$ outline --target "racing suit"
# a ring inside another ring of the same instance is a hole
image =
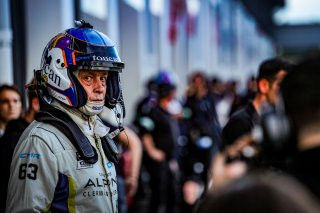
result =
[[[92,212],[113,213],[118,212],[117,200],[118,198],[115,166],[112,162],[108,160],[103,150],[100,137],[104,136],[108,133],[109,128],[103,125],[97,116],[86,117],[77,110],[69,108],[62,107],[59,103],[55,103],[56,107],[68,114],[90,141],[91,145],[96,149],[98,156],[98,160],[95,164],[90,164],[83,160],[72,143],[62,132],[52,125],[35,121],[24,131],[18,143],[14,153],[11,165],[11,171],[8,189],[6,212],[10,213],[19,212],[72,212],[83,213]]]

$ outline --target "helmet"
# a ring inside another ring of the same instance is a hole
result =
[[[104,34],[96,30],[88,23],[82,20],[80,21],[76,21],[79,27],[67,29],[53,37],[44,49],[41,61],[41,76],[45,77],[44,81],[42,77],[42,85],[45,85],[47,95],[69,106],[77,108],[84,106],[87,102],[87,94],[75,75],[72,72],[83,69],[88,70],[105,70],[109,71],[107,82],[107,92],[105,100],[105,106],[112,109],[117,103],[122,102],[122,94],[120,84],[119,72],[121,72],[124,66],[112,41]],[[36,74],[37,81],[41,81],[37,76]]]
[[[156,76],[154,80],[157,86],[158,97],[161,98],[162,98],[168,95],[171,91],[176,89],[177,81],[176,76],[171,72],[167,70],[160,70],[158,74]]]

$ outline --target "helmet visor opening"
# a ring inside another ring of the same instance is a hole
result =
[[[121,72],[124,67],[124,64],[120,62],[116,62],[98,61],[82,61],[77,64],[77,69],[95,70],[101,70],[114,71]]]

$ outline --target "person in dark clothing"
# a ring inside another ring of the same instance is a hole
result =
[[[211,94],[212,94],[214,101],[216,105],[224,98],[225,94],[225,88],[224,84],[221,79],[215,76],[211,79],[210,83],[210,87],[209,89]]]
[[[220,143],[220,133],[221,129],[216,112],[214,98],[212,94],[209,90],[208,80],[205,74],[199,71],[200,72],[194,72],[190,77],[189,87],[187,92],[187,96],[183,106],[184,118],[180,123],[181,133],[184,137],[186,139],[184,143],[179,143],[179,158],[179,162],[181,166],[182,176],[183,197],[182,212],[191,212],[194,204],[201,195],[207,182],[207,174],[210,163],[213,156],[219,149]]]
[[[20,137],[23,132],[34,119],[35,114],[39,111],[39,102],[37,94],[34,90],[28,90],[28,101],[29,107],[25,114],[21,117],[17,119],[12,120],[8,122],[5,132],[1,139],[0,144],[0,149],[1,163],[0,167],[3,172],[3,180],[0,185],[1,192],[0,203],[0,212],[5,212],[6,202],[7,188],[10,172],[10,166],[13,153],[16,145]]]
[[[231,80],[227,85],[229,95],[232,99],[232,101],[229,112],[229,117],[235,112],[239,110],[243,105],[242,99],[242,95],[239,93],[237,87],[238,89],[239,82],[235,80]]]
[[[148,128],[150,124],[150,120],[148,116],[153,108],[157,106],[158,99],[157,92],[157,85],[155,81],[155,76],[151,76],[147,81],[145,85],[145,93],[137,102],[135,110],[135,114],[132,123],[132,128],[142,141],[142,133],[146,132],[145,128]],[[129,206],[129,212],[134,212],[141,211],[141,208],[144,208],[144,204],[147,199],[148,195],[148,187],[146,187],[148,184],[148,180],[143,177],[148,177],[148,173],[142,163],[138,180],[139,182],[137,192],[133,198],[132,205]]]
[[[222,137],[223,145],[224,147],[228,145],[232,144],[239,138],[247,133],[250,133],[254,126],[260,122],[260,116],[257,111],[253,104],[253,102],[250,102],[240,110],[234,113],[222,131]]]
[[[147,117],[149,120],[150,125],[146,126],[141,134],[141,136],[144,148],[143,163],[150,176],[150,181],[149,183],[151,191],[151,197],[148,212],[152,213],[165,212],[175,212],[177,193],[175,189],[177,185],[176,182],[177,163],[176,156],[176,147],[179,134],[179,129],[178,122],[168,110],[170,103],[175,97],[176,86],[170,77],[170,73],[162,70],[157,77],[156,76],[158,98],[157,105],[153,108],[151,110]]]
[[[257,92],[257,88],[256,77],[254,76],[250,76],[247,80],[246,86],[246,90],[241,96],[241,102],[244,106],[246,104],[251,100],[253,100]]]
[[[281,87],[281,93],[283,98],[284,112],[278,111],[277,114],[278,117],[289,121],[290,127],[289,135],[287,135],[287,141],[284,145],[287,157],[289,156],[292,162],[289,166],[289,172],[299,179],[310,191],[320,199],[320,133],[319,129],[320,125],[320,83],[320,56],[306,59],[300,62],[284,80]],[[282,128],[278,132],[286,132]]]
[[[263,61],[259,67],[257,82],[258,91],[254,99],[251,101],[244,107],[235,112],[224,127],[222,131],[222,141],[223,147],[227,146],[234,143],[238,138],[246,134],[250,133],[255,125],[260,124],[261,119],[261,115],[269,111],[273,110],[274,106],[279,100],[279,87],[282,80],[285,76],[287,72],[291,67],[291,63],[283,59],[279,58],[274,58]]]
[[[152,108],[156,106],[157,104],[157,86],[153,78],[150,78],[147,83],[146,86],[146,93],[138,102],[136,106],[135,117],[134,115],[133,123],[134,129],[138,135],[139,135],[142,128],[144,128],[145,124],[145,116],[149,114]]]

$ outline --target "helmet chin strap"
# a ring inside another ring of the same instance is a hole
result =
[[[97,115],[101,113],[104,108],[104,101],[100,102],[93,102],[87,101],[87,102],[84,106],[80,107],[79,108],[80,111],[86,115],[89,116]]]

